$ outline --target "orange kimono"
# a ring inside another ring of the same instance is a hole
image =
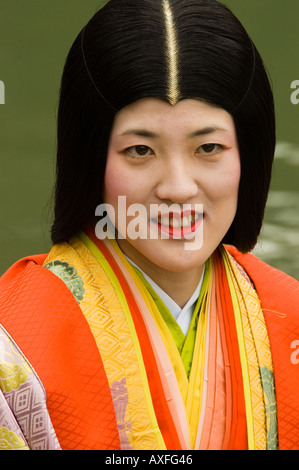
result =
[[[36,449],[149,449],[153,450],[174,449],[299,449],[299,366],[296,359],[296,343],[299,339],[299,282],[270,267],[250,254],[242,255],[233,247],[222,248],[212,257],[206,287],[191,325],[192,363],[190,376],[186,377],[183,362],[166,325],[148,291],[113,243],[96,241],[91,235],[82,234],[68,243],[54,246],[50,253],[23,259],[11,267],[0,279],[0,342],[1,346],[0,379],[0,433],[3,448]],[[191,351],[183,351],[187,358]]]

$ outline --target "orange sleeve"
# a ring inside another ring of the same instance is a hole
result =
[[[6,272],[0,280],[0,321],[29,361],[42,381],[47,393],[47,406],[54,428],[62,449],[74,450],[119,449],[120,446],[111,393],[98,349],[85,319],[74,297],[62,281],[40,265],[45,260],[45,255],[20,260]]]
[[[299,339],[299,282],[287,275],[263,262],[251,254],[242,254],[232,247],[226,246],[228,250],[248,274],[254,284],[260,299],[267,326],[271,347],[274,370],[277,405],[279,449],[284,450],[299,450],[299,364],[292,360],[294,351],[293,346]]]

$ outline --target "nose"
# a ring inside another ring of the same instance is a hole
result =
[[[187,202],[198,194],[198,186],[196,180],[196,175],[193,167],[180,159],[172,158],[170,162],[164,165],[159,176],[159,181],[156,187],[156,195],[161,200],[167,200],[176,203],[182,203]]]

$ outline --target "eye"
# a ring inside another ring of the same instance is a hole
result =
[[[197,149],[197,152],[201,154],[214,154],[224,149],[225,148],[221,145],[219,144],[209,143],[203,145]]]
[[[141,145],[136,145],[138,146],[133,146],[126,149],[125,152],[126,153],[131,156],[136,158],[140,158],[148,156],[153,155],[153,153],[152,149],[147,146]]]

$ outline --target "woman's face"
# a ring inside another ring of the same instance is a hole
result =
[[[116,229],[119,233],[119,245],[127,256],[144,270],[155,269],[162,273],[166,271],[185,273],[202,269],[205,262],[215,250],[228,230],[236,213],[240,175],[240,160],[234,123],[231,115],[224,110],[194,99],[180,101],[174,106],[155,98],[144,98],[130,105],[118,112],[115,118],[109,142],[104,190],[104,202],[114,208]]]

